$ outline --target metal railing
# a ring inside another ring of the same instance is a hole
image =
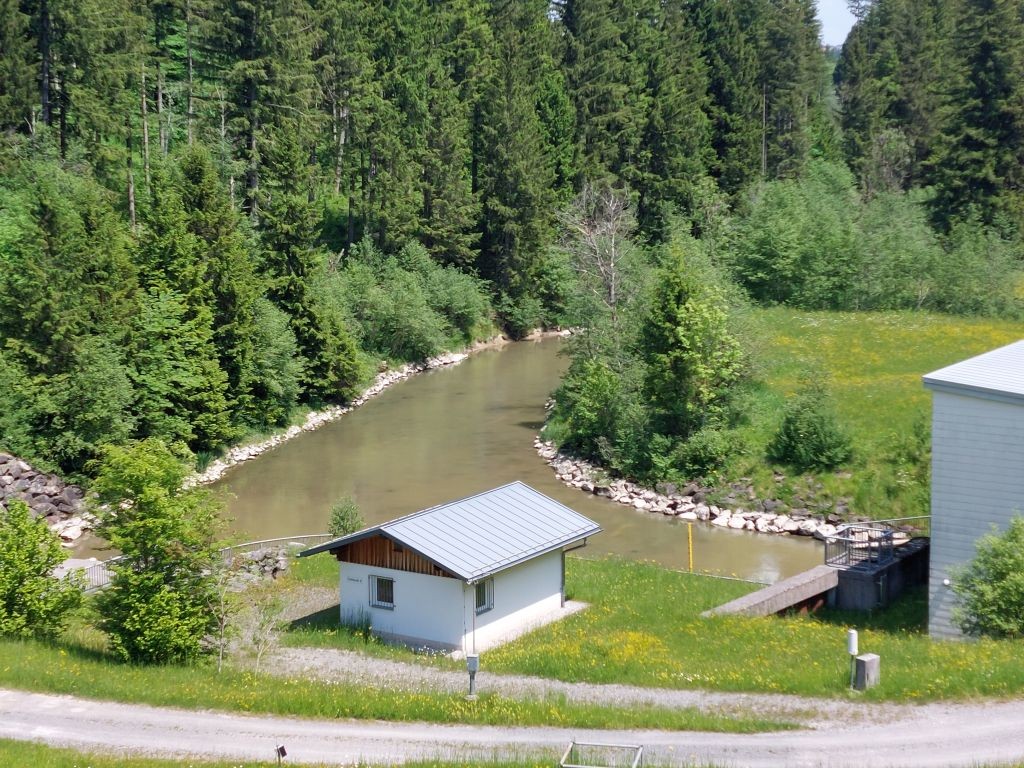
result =
[[[329,541],[335,537],[327,533],[311,534],[247,542],[223,548],[219,551],[228,561],[239,555],[246,554],[270,547],[279,547],[283,545],[290,552],[305,549]]]
[[[825,542],[825,564],[838,567],[875,566],[887,563],[894,559],[894,530],[883,524],[866,523],[842,525],[838,528],[835,535],[827,538]]]
[[[559,763],[559,768],[640,768],[643,763],[643,746],[637,745],[603,743],[591,742],[582,742],[573,740],[565,751]]]
[[[289,554],[329,541],[334,537],[327,533],[320,534],[308,534],[247,542],[219,549],[226,562],[230,562],[240,555],[247,554],[271,547],[279,547],[287,550]],[[116,556],[107,560],[99,562],[84,568],[76,569],[81,574],[85,592],[91,592],[107,586],[111,582],[112,573],[108,566],[124,560],[124,556]]]

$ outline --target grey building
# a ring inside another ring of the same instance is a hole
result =
[[[951,619],[955,597],[952,587],[956,568],[974,559],[977,540],[993,528],[1004,530],[1015,513],[1024,513],[1024,341],[1019,341],[925,375],[923,384],[933,392],[931,520],[931,554],[929,582],[929,632],[932,637],[954,638],[962,635]]]

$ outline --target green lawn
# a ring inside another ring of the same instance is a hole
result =
[[[920,383],[923,374],[999,346],[1024,338],[1023,323],[910,312],[854,313],[797,311],[785,307],[753,310],[755,377],[759,382],[743,396],[750,422],[741,428],[741,440],[748,449],[727,468],[729,477],[751,477],[762,496],[787,499],[817,494],[820,499],[850,496],[854,513],[879,518],[927,514],[927,487],[926,440],[914,442],[915,427],[928,429],[931,395]],[[773,478],[772,469],[764,460],[764,448],[780,421],[785,397],[795,392],[805,372],[826,377],[834,394],[839,416],[853,437],[855,458],[846,471],[807,478],[788,477],[779,483]]]
[[[0,739],[0,765],[15,767],[28,766],[35,768],[271,768],[278,765],[276,761],[209,761],[193,758],[163,759],[106,754],[96,751],[83,752],[73,749],[52,747],[28,742]],[[456,760],[434,761],[418,761],[400,764],[405,768],[549,768],[553,761],[538,759],[513,762],[464,762]],[[352,768],[359,768],[358,764]]]
[[[752,589],[742,583],[664,570],[656,566],[622,561],[594,561],[567,557],[568,579],[573,598],[592,603],[589,609],[483,655],[481,664],[490,671],[525,673],[566,680],[731,691],[781,692],[814,696],[848,696],[849,659],[844,649],[847,627],[860,629],[860,651],[880,654],[882,684],[863,695],[866,699],[912,701],[1020,694],[1024,689],[1023,643],[1010,641],[932,642],[924,632],[925,606],[922,594],[915,594],[890,610],[873,616],[834,613],[816,617],[700,618],[701,612]]]
[[[676,688],[703,688],[713,690],[779,692],[828,697],[848,695],[849,660],[845,652],[846,629],[859,629],[861,651],[881,654],[883,684],[860,697],[879,700],[912,701],[1020,694],[1024,689],[1023,643],[1007,641],[932,642],[925,633],[927,603],[922,590],[912,594],[888,610],[871,614],[828,612],[813,616],[702,619],[700,613],[756,588],[748,583],[669,571],[654,565],[621,560],[590,560],[567,557],[567,583],[570,597],[590,603],[589,609],[483,655],[481,664],[489,671],[528,674],[564,680]],[[412,661],[423,659],[405,648],[369,641],[328,618],[290,634],[289,644],[339,647]],[[279,586],[286,591],[303,585],[336,585],[336,563],[328,558],[328,567],[312,558],[298,562],[289,580]]]
[[[513,726],[555,726],[603,729],[612,728],[650,728],[728,732],[758,732],[792,727],[791,723],[755,716],[727,717],[695,708],[621,707],[578,703],[562,697],[512,699],[485,692],[473,703],[462,695],[428,691],[407,691],[388,687],[258,674],[242,666],[228,666],[219,674],[211,664],[192,666],[152,666],[125,664],[108,656],[102,636],[81,616],[59,643],[0,639],[0,687],[82,696],[95,699],[287,716],[369,719]],[[281,585],[282,590],[302,588],[295,578]],[[322,571],[315,570],[307,578],[322,578]]]

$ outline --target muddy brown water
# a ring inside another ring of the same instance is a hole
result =
[[[544,417],[544,404],[569,363],[559,353],[560,339],[514,344],[477,353],[460,365],[421,374],[398,384],[337,421],[284,444],[257,459],[231,469],[213,488],[225,496],[232,533],[244,541],[326,531],[331,504],[343,496],[353,495],[369,525],[514,481],[518,479],[599,522],[604,530],[580,553],[593,556],[611,554],[631,559],[650,560],[678,570],[688,568],[687,523],[640,511],[562,485],[531,445]],[[809,540],[726,530],[693,523],[694,569],[771,583],[821,563],[821,546]]]

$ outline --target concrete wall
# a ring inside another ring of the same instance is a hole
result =
[[[475,643],[481,646],[488,645],[533,623],[541,616],[560,607],[562,603],[562,551],[554,551],[494,576],[492,609],[480,614],[475,612],[475,587],[459,580],[344,562],[340,566],[340,618],[343,623],[359,623],[362,617],[368,617],[373,631],[387,637],[409,643],[430,645],[473,652]],[[394,579],[394,609],[380,608],[370,605],[370,575]]]
[[[513,568],[496,574],[493,587],[494,607],[485,613],[475,614],[475,587],[467,587],[465,620],[468,629],[464,649],[468,652],[474,652],[474,626],[476,646],[490,645],[515,632],[531,625],[539,617],[561,607],[562,603],[562,551],[556,551],[533,559]]]
[[[935,391],[933,395],[931,561],[929,583],[929,633],[934,637],[960,637],[960,632],[950,620],[955,598],[951,587],[942,582],[954,579],[953,569],[974,559],[976,540],[994,526],[1003,531],[1014,513],[1024,512],[1024,405],[972,396]]]

